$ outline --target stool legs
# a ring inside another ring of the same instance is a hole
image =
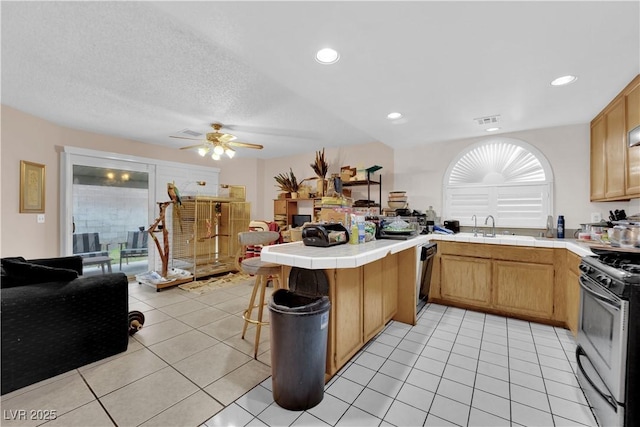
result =
[[[256,278],[248,306],[243,315],[244,322],[242,334],[242,339],[244,339],[249,322],[256,325],[256,331],[254,345],[254,359],[257,359],[257,354],[259,345],[261,329],[262,326],[270,323],[262,321],[265,302],[265,291],[268,280],[268,277],[264,275],[257,275]],[[258,308],[257,320],[252,319],[251,316],[254,308]],[[276,289],[276,283],[281,284],[278,276],[272,276],[272,280],[274,281],[274,289]],[[256,297],[259,289],[260,292],[258,302],[256,304]]]

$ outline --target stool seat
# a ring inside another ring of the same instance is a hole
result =
[[[278,264],[267,262],[262,261],[259,257],[244,259],[241,264],[241,268],[244,273],[254,275],[275,275],[279,274],[281,266]]]

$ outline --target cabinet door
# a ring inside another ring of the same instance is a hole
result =
[[[381,330],[384,324],[383,307],[383,261],[379,260],[363,266],[363,328],[364,342],[368,341],[377,333]]]
[[[606,178],[605,151],[606,125],[604,118],[602,116],[592,123],[591,128],[590,166],[590,185],[591,201],[601,200],[605,198],[605,182]]]
[[[567,318],[566,323],[568,328],[570,329],[574,336],[577,336],[578,324],[579,319],[580,297],[579,275],[572,270],[570,268],[567,274],[566,292],[567,304]]]
[[[625,102],[622,96],[605,115],[606,125],[605,153],[606,165],[606,177],[605,198],[612,198],[624,196],[626,192],[625,176],[626,154]]]
[[[548,319],[553,316],[554,290],[554,270],[553,265],[505,261],[494,261],[493,270],[493,281],[494,289],[492,298],[494,307],[512,313],[527,315]]]
[[[626,195],[640,197],[640,146],[627,147],[627,168]],[[637,85],[626,95],[626,126],[627,132],[632,129],[640,125],[640,80]]]
[[[336,269],[334,286],[332,286],[336,298],[331,298],[332,307],[331,314],[335,317],[329,321],[333,322],[332,331],[335,338],[332,344],[334,351],[334,363],[337,370],[343,365],[363,346],[362,275],[362,268],[351,268],[349,269]],[[339,329],[336,325],[340,325]]]
[[[382,259],[382,276],[383,298],[383,316],[385,325],[397,312],[398,308],[398,254],[391,254]]]
[[[442,298],[474,305],[477,306],[489,306],[491,293],[491,261],[487,259],[465,257],[446,255],[442,255],[440,259],[441,264],[440,267],[441,285],[440,290]]]

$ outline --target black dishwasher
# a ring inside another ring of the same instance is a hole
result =
[[[426,242],[426,243],[417,247],[418,260],[417,258],[418,265],[417,274],[417,311],[419,312],[426,303],[428,299],[430,285],[433,266],[433,260],[437,251],[437,244],[434,242]]]

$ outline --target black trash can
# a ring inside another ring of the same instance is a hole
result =
[[[274,401],[285,409],[298,411],[312,408],[322,401],[324,393],[328,327],[330,303],[328,296],[307,296],[283,289],[274,292],[269,302],[271,334],[272,387]]]

